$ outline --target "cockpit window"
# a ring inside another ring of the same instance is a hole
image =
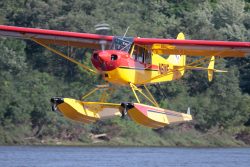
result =
[[[117,36],[115,37],[114,37],[111,45],[110,50],[119,50],[127,52],[129,52],[134,40],[134,38],[130,37],[121,37]]]

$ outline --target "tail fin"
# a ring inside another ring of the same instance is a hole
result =
[[[188,107],[187,112],[188,115],[191,115],[190,107]]]
[[[213,56],[212,56],[209,63],[208,68],[208,78],[209,82],[211,82],[213,78],[214,68],[215,61],[215,57]]]
[[[169,55],[168,59],[167,60],[167,61],[175,66],[185,66],[186,64],[186,55]],[[180,32],[177,37],[178,40],[185,40],[185,36],[184,33]],[[181,73],[183,75],[185,71],[183,67],[183,71],[182,69]]]

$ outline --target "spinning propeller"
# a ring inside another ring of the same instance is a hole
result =
[[[104,38],[104,36],[109,34],[110,30],[110,28],[109,24],[105,23],[101,23],[96,25],[95,24],[95,29],[97,34],[103,35],[103,39],[102,40],[101,39],[99,43],[101,46],[101,50],[104,51],[106,46],[107,42]]]

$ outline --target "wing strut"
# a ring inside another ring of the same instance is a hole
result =
[[[96,71],[81,63],[72,58],[67,56],[63,53],[59,51],[52,48],[46,44],[42,42],[37,39],[33,38],[28,38],[31,40],[44,47],[54,53],[74,63],[78,65],[87,70],[96,74],[97,73]]]
[[[137,90],[140,94],[141,94],[149,101],[154,105],[157,107],[159,107],[158,103],[156,101],[153,96],[148,89],[145,84],[143,85],[146,90],[146,91],[148,95],[148,96],[144,93],[143,93],[142,89],[139,88],[135,85],[131,83],[130,82],[130,86],[135,96],[138,103],[141,103],[136,93]]]
[[[209,76],[211,73],[212,72],[227,72],[227,71],[215,69],[211,66],[212,65],[211,63],[214,63],[214,59],[215,57],[214,55],[212,56],[206,56],[195,61],[188,64],[189,65],[181,66],[173,66],[177,68],[171,69],[169,70],[164,73],[158,75],[148,80],[142,82],[141,84],[144,84],[156,79],[164,77],[164,76],[172,74],[177,71],[190,70],[208,70],[208,77],[209,81],[213,80],[212,79],[210,75],[210,78]],[[209,61],[210,66],[207,68],[203,67],[201,67],[208,59]]]

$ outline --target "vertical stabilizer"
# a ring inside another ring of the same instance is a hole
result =
[[[190,107],[188,107],[187,112],[187,114],[191,115]]]
[[[215,57],[213,56],[212,56],[209,63],[208,68],[208,78],[209,82],[211,82],[213,78],[214,68],[215,61]]]
[[[167,61],[175,66],[177,66],[181,67],[186,65],[186,55],[169,55],[168,59],[167,60]],[[184,33],[180,32],[177,37],[178,40],[185,40],[185,36]],[[184,67],[180,69],[183,69],[180,71],[181,75],[183,75],[185,71],[184,69],[185,69]]]

